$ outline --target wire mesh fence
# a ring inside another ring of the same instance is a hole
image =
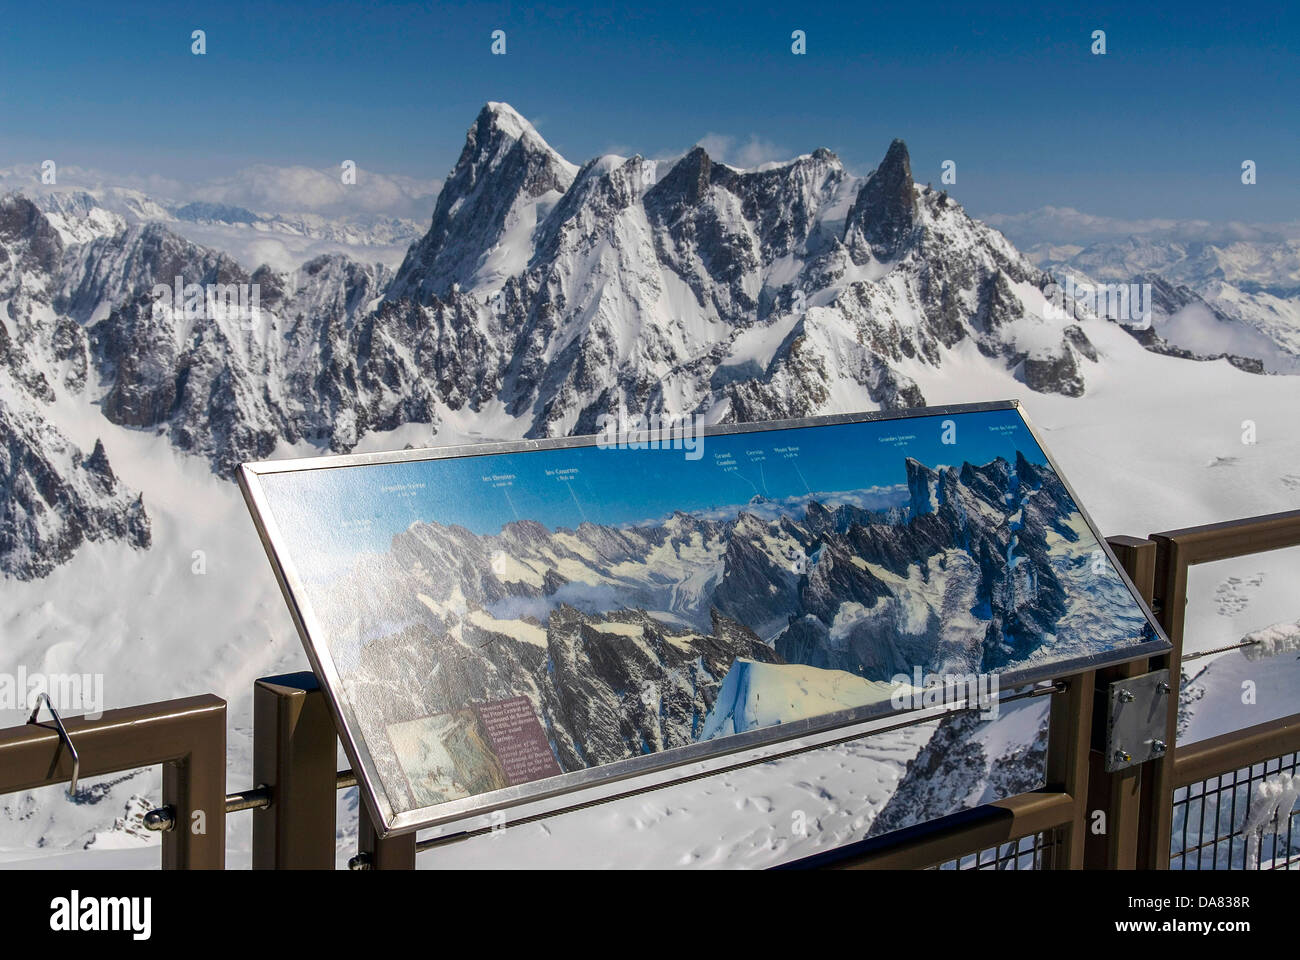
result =
[[[1300,778],[1297,774],[1298,753],[1289,753],[1253,765],[1226,772],[1174,790],[1170,869],[1194,870],[1235,869],[1300,869],[1300,830],[1295,829],[1300,797]]]
[[[1051,830],[1032,834],[941,863],[931,868],[938,870],[1042,870],[1050,868],[1052,854],[1059,841],[1058,831]]]

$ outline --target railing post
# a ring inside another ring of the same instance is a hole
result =
[[[1171,707],[1166,722],[1165,735],[1166,751],[1161,758],[1149,764],[1150,774],[1144,778],[1142,794],[1142,818],[1146,829],[1139,848],[1138,867],[1142,869],[1169,869],[1170,857],[1178,709],[1181,696],[1181,667],[1189,560],[1183,547],[1177,539],[1154,533],[1151,538],[1158,544],[1155,568],[1155,600],[1158,618],[1172,646],[1167,656],[1153,658],[1153,666],[1168,668],[1171,689]]]
[[[226,710],[223,702],[220,709],[199,716],[188,730],[188,755],[163,763],[162,778],[162,803],[173,811],[174,827],[162,835],[161,869],[225,869],[226,774]]]
[[[359,804],[358,841],[359,854],[362,858],[367,869],[378,870],[413,870],[415,866],[416,848],[416,836],[414,832],[380,840],[374,827],[364,799],[360,798]]]
[[[254,784],[270,788],[271,805],[252,811],[252,865],[254,869],[334,869],[336,845],[336,788],[337,732],[325,698],[313,672],[302,672],[256,680],[254,691]]]
[[[1081,869],[1083,865],[1087,807],[1089,756],[1095,671],[1088,671],[1068,677],[1066,690],[1051,697],[1049,721],[1049,739],[1046,766],[1046,785],[1048,790],[1067,794],[1073,799],[1074,813],[1069,824],[1060,828],[1062,835],[1053,855],[1052,867],[1058,869]]]
[[[1137,863],[1141,814],[1142,765],[1111,773],[1106,771],[1104,754],[1094,749],[1090,754],[1090,767],[1087,811],[1088,823],[1083,862],[1087,869],[1133,869]],[[1124,536],[1108,538],[1108,542],[1124,570],[1148,605],[1152,604],[1156,559],[1156,543],[1150,540]],[[1117,680],[1139,675],[1148,670],[1148,661],[1142,660],[1098,670],[1095,696],[1103,703],[1109,684]],[[1094,833],[1092,829],[1093,818],[1099,810],[1104,816],[1104,832]],[[1103,742],[1105,729],[1094,730],[1094,743]],[[1104,709],[1096,714],[1098,724],[1104,724]]]

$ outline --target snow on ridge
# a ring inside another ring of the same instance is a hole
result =
[[[535,148],[550,154],[563,165],[571,176],[577,173],[579,166],[567,160],[547,142],[533,124],[506,102],[488,101],[484,108],[491,113],[498,128],[512,139],[526,141]]]
[[[736,660],[724,679],[713,708],[702,727],[700,740],[707,740],[833,712],[867,706],[889,700],[898,688],[889,683],[869,680],[841,670],[823,669],[800,664],[772,664],[742,658]],[[905,694],[913,689],[905,684],[901,686]]]

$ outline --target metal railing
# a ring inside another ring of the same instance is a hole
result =
[[[70,782],[74,777],[73,745],[79,757],[78,772],[81,777],[104,775],[162,764],[162,799],[174,826],[163,834],[161,858],[163,869],[222,869],[225,864],[225,836],[226,702],[210,694],[108,711],[95,720],[77,716],[57,722],[36,723],[0,730],[0,793],[10,793]]]
[[[1102,761],[1099,701],[1113,681],[1167,666],[1172,678],[1180,675],[1188,569],[1191,565],[1300,545],[1300,511],[1156,534],[1148,538],[1116,537],[1108,541],[1138,590],[1152,607],[1174,646],[1168,655],[1060,678],[1051,693],[1045,786],[952,818],[833,851],[796,864],[837,868],[989,869],[1170,868],[1193,869],[1294,866],[1300,861],[1300,830],[1293,829],[1297,811],[1279,809],[1263,824],[1245,818],[1262,785],[1295,774],[1300,745],[1300,714],[1184,747],[1176,746],[1177,698],[1171,698],[1165,742],[1172,747],[1158,759],[1110,774]],[[73,777],[72,747],[80,752],[82,776],[105,774],[163,764],[163,805],[146,817],[146,826],[163,831],[163,868],[221,868],[224,864],[224,824],[227,813],[251,812],[253,868],[334,868],[336,852],[336,790],[357,785],[351,771],[337,771],[337,730],[313,673],[258,679],[254,691],[254,788],[227,795],[224,790],[226,702],[210,695],[106,712],[100,719],[67,718],[64,732],[53,722],[0,730],[0,794],[66,782]],[[440,846],[445,837],[418,842],[414,833],[381,839],[364,802],[359,805],[358,852],[349,865],[356,869],[411,869],[418,851]],[[1104,813],[1105,830],[1088,830],[1091,814]]]
[[[1300,750],[1300,714],[1189,746],[1177,746],[1177,704],[1168,714],[1165,741],[1171,746],[1164,756],[1152,764],[1143,786],[1144,833],[1140,865],[1169,869],[1176,844],[1180,868],[1186,868],[1188,850],[1181,837],[1174,838],[1175,810],[1183,817],[1179,827],[1188,825],[1189,804],[1194,800],[1202,811],[1218,793],[1196,794],[1194,784],[1205,790],[1207,783],[1277,757]],[[1154,609],[1173,646],[1160,665],[1169,668],[1171,680],[1181,676],[1189,568],[1196,565],[1300,546],[1300,510],[1152,534],[1150,540],[1156,543]]]
[[[1175,789],[1173,801],[1173,845],[1170,868],[1183,870],[1226,869],[1268,869],[1290,866],[1300,861],[1300,834],[1294,831],[1294,821],[1300,811],[1274,808],[1267,820],[1256,825],[1247,825],[1250,812],[1261,799],[1257,788],[1278,775],[1293,776],[1297,771],[1296,754],[1292,753],[1260,764],[1222,774]]]
[[[1267,797],[1260,788],[1265,785],[1276,786],[1300,776],[1296,744],[1300,739],[1300,717],[1289,717],[1183,747],[1175,765],[1175,786],[1172,801],[1172,829],[1171,870],[1292,868],[1300,864],[1300,832],[1294,823],[1300,809],[1294,809],[1296,795],[1274,789]]]
[[[975,852],[930,868],[934,870],[1011,870],[1015,871],[1051,869],[1054,855],[1059,845],[1058,831],[1044,831],[1004,844]]]

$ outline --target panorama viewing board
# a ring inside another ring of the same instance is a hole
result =
[[[894,714],[898,674],[993,674],[1002,689],[1153,654],[1169,646],[1014,402],[703,428],[699,435],[568,438],[246,464],[239,481],[382,833],[401,832]]]

